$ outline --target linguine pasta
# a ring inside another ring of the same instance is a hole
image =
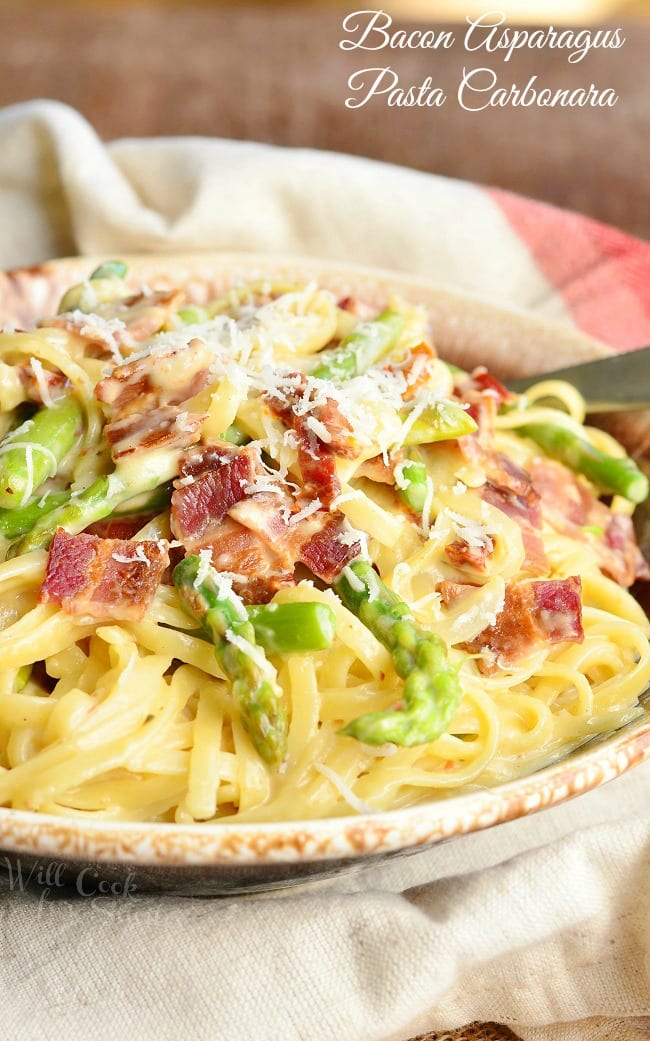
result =
[[[126,290],[120,264],[108,264],[65,296],[59,313],[29,330],[0,334],[0,532],[0,804],[49,814],[128,821],[279,821],[396,809],[479,785],[493,786],[549,764],[595,735],[611,731],[636,717],[650,677],[650,627],[628,587],[647,570],[634,542],[630,514],[645,492],[641,478],[616,441],[584,423],[584,402],[570,385],[546,381],[516,399],[484,371],[461,373],[437,357],[425,312],[396,298],[379,317],[357,300],[340,301],[320,287],[260,282],[239,287],[204,309],[188,306],[180,293]],[[296,631],[265,637],[264,620],[277,624],[268,605],[325,606],[313,648],[296,647]],[[445,691],[415,652],[406,669],[398,655],[414,632],[425,644],[433,633]],[[377,610],[391,596],[407,609],[400,633]],[[75,437],[61,444],[53,410],[70,406]],[[419,674],[428,722],[409,701],[416,682],[405,673]],[[262,690],[274,699],[270,712],[255,716]],[[188,592],[182,557],[197,561]],[[216,598],[211,615],[202,596],[206,581]]]

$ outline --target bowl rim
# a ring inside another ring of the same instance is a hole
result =
[[[0,852],[106,863],[172,866],[248,866],[350,859],[416,849],[537,812],[596,788],[650,757],[650,714],[645,715],[609,735],[601,736],[538,771],[489,788],[479,788],[397,810],[350,816],[279,822],[198,822],[193,824],[122,822],[60,816],[0,807]],[[219,277],[232,280],[259,272],[312,278],[335,287],[348,283],[361,295],[382,297],[394,289],[425,305],[435,317],[438,342],[453,343],[459,355],[481,349],[488,339],[500,352],[500,361],[507,361],[507,347],[526,339],[526,350],[518,350],[511,371],[524,376],[539,353],[554,368],[558,362],[558,345],[562,359],[586,359],[612,353],[609,348],[572,327],[435,283],[421,276],[316,258],[232,252],[117,254],[128,263],[131,276],[202,281]],[[39,298],[105,259],[106,255],[67,257],[0,274],[0,311],[16,302],[26,309],[31,296]],[[535,341],[532,353],[527,339]]]

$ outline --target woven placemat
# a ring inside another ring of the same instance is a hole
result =
[[[508,1028],[496,1023],[483,1023],[475,1022],[456,1030],[443,1032],[438,1032],[419,1035],[411,1041],[520,1041],[519,1037]]]

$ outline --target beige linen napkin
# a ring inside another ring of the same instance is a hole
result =
[[[447,1031],[477,1019],[504,1022],[527,1041],[639,1041],[650,1038],[649,765],[573,802],[446,845],[294,891],[247,898],[216,900],[130,896],[76,900],[51,885],[26,889],[10,874],[0,883],[0,1022],[3,1036],[14,1041],[178,1038],[229,1041],[400,1041],[427,1030]],[[497,206],[475,186],[349,157],[236,142],[190,139],[117,142],[105,148],[78,114],[56,103],[36,102],[0,112],[0,265],[9,266],[76,252],[119,254],[130,250],[229,249],[300,253],[386,266],[423,274],[506,303],[570,321],[569,313]]]

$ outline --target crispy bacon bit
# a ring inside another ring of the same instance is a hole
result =
[[[394,486],[395,484],[395,477],[394,470],[404,458],[403,453],[400,452],[390,453],[388,465],[383,456],[379,455],[364,461],[356,471],[355,477],[364,477],[374,482]]]
[[[485,573],[488,559],[493,555],[494,546],[486,541],[478,545],[472,545],[463,539],[448,544],[445,548],[446,555],[452,564],[458,567],[468,566]]]
[[[106,438],[111,448],[112,457],[115,461],[134,452],[164,447],[182,449],[198,442],[200,435],[200,428],[205,418],[203,414],[189,413],[176,406],[165,406],[148,413],[134,413],[115,419],[105,427]]]
[[[134,412],[146,412],[167,405],[177,405],[186,401],[208,386],[211,380],[210,366],[214,359],[212,351],[200,338],[193,338],[185,348],[159,352],[115,367],[109,375],[98,383],[95,392],[96,397],[111,408],[121,418]]]
[[[416,397],[419,391],[426,386],[430,378],[433,367],[432,363],[436,360],[437,356],[435,349],[432,345],[426,342],[422,342],[409,350],[403,361],[397,364],[391,363],[386,366],[387,371],[401,374],[405,380],[406,388],[402,396],[404,401],[409,401]]]
[[[468,413],[475,421],[479,428],[477,434],[470,436],[479,441],[490,441],[494,433],[496,416],[501,405],[505,402],[512,400],[512,395],[504,386],[483,367],[477,367],[469,377],[461,378],[456,388],[456,396],[469,406]]]
[[[176,481],[171,504],[171,532],[191,550],[200,543],[204,543],[210,532],[233,506],[247,496],[246,489],[255,478],[255,467],[252,453],[244,450],[229,460],[204,469],[196,475],[191,472],[197,465],[196,461],[181,466],[181,479]],[[190,483],[184,483],[190,477]]]
[[[164,540],[136,542],[116,539],[104,539],[86,534],[72,536],[59,527],[50,548],[46,572],[39,599],[41,603],[55,602],[61,605],[64,611],[72,615],[89,615],[98,620],[141,619],[152,601],[163,574],[169,562],[168,545]]]
[[[42,367],[38,372],[38,377],[31,362],[25,362],[15,367],[22,385],[29,399],[39,404],[49,404],[44,398],[44,392],[51,398],[55,398],[57,394],[63,391],[67,383],[67,377],[59,370],[52,370]]]
[[[500,452],[485,447],[481,442],[478,435],[472,434],[458,439],[458,445],[462,455],[466,460],[481,469],[486,474],[486,480],[480,491],[481,497],[513,519],[521,529],[525,553],[522,568],[532,576],[548,575],[550,568],[541,537],[542,517],[539,494],[533,484],[530,474]]]
[[[309,430],[308,419],[314,420],[325,428],[328,434],[327,447],[336,454],[348,458],[356,458],[360,449],[354,440],[352,427],[341,411],[337,402],[331,397],[316,401],[306,408],[304,399],[307,386],[307,377],[301,372],[292,372],[287,375],[282,397],[267,395],[266,400],[272,412],[288,426],[298,433],[305,427]]]
[[[177,312],[184,300],[184,292],[174,289],[151,292],[140,292],[112,302],[97,304],[96,313],[87,314],[80,311],[68,312],[43,320],[40,326],[60,328],[89,340],[111,353],[116,347],[129,349],[151,337],[162,329],[172,315]],[[92,291],[92,282],[88,287]]]
[[[516,522],[521,531],[525,555],[521,569],[532,575],[538,576],[549,574],[550,568],[541,537],[541,512],[538,501],[538,497],[530,485],[526,494],[519,494],[488,481],[481,489],[481,497],[487,502],[500,510]]]
[[[491,395],[497,401],[498,405],[512,401],[513,395],[506,387],[483,366],[479,366],[472,371],[471,376],[471,383],[472,389],[476,389],[483,393]]]
[[[218,570],[228,572],[232,579],[235,592],[247,603],[268,603],[280,588],[294,585],[293,565],[274,552],[257,534],[230,517],[225,517],[211,534],[210,541],[203,547],[211,550],[213,566]]]
[[[109,518],[93,523],[86,528],[84,533],[106,539],[129,540],[157,514],[149,512],[144,514],[129,516]]]
[[[341,542],[339,537],[343,530],[343,523],[341,517],[332,514],[327,520],[324,526],[309,538],[301,547],[299,559],[306,566],[319,578],[327,583],[331,583],[344,567],[360,554],[362,548],[358,540],[349,544]]]
[[[183,457],[179,472],[180,481],[193,477],[197,477],[208,470],[217,468],[231,461],[243,450],[227,441],[209,440],[191,447],[187,450]]]
[[[336,458],[333,451],[301,420],[297,425],[298,449],[298,463],[303,481],[305,496],[308,500],[318,498],[324,506],[329,507],[342,490],[336,471]]]
[[[470,592],[478,587],[472,584],[459,583],[447,580],[441,580],[436,587],[436,591],[440,593],[443,604],[447,606],[455,603]]]
[[[310,403],[306,400],[308,384],[304,373],[289,373],[281,396],[267,395],[266,399],[271,411],[297,434],[298,464],[303,478],[305,497],[312,500],[318,498],[323,506],[329,506],[341,491],[340,483],[336,474],[336,454],[352,459],[358,455],[359,449],[353,438],[351,425],[343,415],[336,401],[330,397]]]
[[[533,483],[541,497],[541,508],[545,519],[557,531],[593,547],[602,571],[623,586],[630,586],[636,579],[650,577],[650,570],[637,545],[631,518],[626,515],[615,514],[603,503],[596,499],[585,482],[560,462],[539,457],[532,460],[530,467]]]
[[[480,670],[488,675],[500,667],[507,668],[542,647],[560,642],[582,642],[584,636],[581,614],[581,579],[575,576],[562,580],[551,580],[507,585],[504,606],[493,625],[487,627],[472,641],[463,646],[471,653],[483,652],[484,658],[478,662]]]

